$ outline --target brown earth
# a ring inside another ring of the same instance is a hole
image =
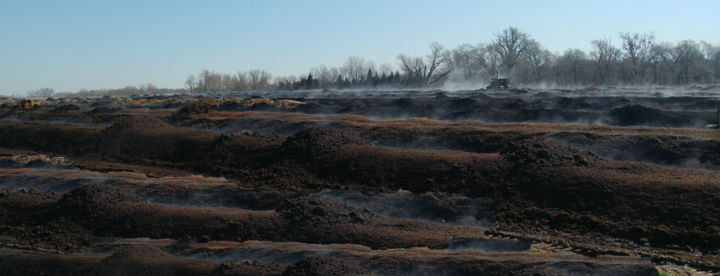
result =
[[[173,240],[118,239],[113,241],[95,243],[95,249],[107,251],[103,253],[69,254],[52,254],[36,252],[0,250],[0,272],[13,274],[36,275],[51,273],[58,275],[93,275],[98,273],[116,275],[329,275],[552,275],[657,275],[657,271],[649,261],[636,258],[606,256],[591,258],[576,254],[538,253],[522,253],[494,254],[468,250],[451,252],[423,248],[374,250],[356,245],[326,245],[248,241],[241,243],[226,242],[190,243],[186,250],[205,257],[185,258],[176,256],[168,252],[173,245]],[[255,260],[245,258],[251,255]]]
[[[445,249],[451,237],[530,237],[593,257],[605,255],[641,256],[657,263],[685,264],[705,270],[720,269],[720,218],[719,144],[720,132],[709,129],[609,126],[536,123],[495,124],[472,121],[444,122],[418,118],[378,120],[356,115],[314,115],[285,112],[345,108],[343,112],[369,115],[385,105],[410,115],[434,110],[482,113],[490,105],[493,116],[540,109],[550,105],[567,112],[607,112],[620,125],[685,126],[694,114],[672,109],[684,104],[688,110],[705,107],[696,98],[667,100],[631,97],[630,103],[602,98],[563,98],[543,103],[541,98],[484,96],[457,98],[438,94],[430,98],[316,99],[299,101],[256,98],[233,101],[208,97],[184,101],[160,100],[147,106],[186,104],[179,110],[118,109],[100,101],[81,103],[95,108],[53,107],[24,110],[6,108],[0,126],[0,154],[11,156],[32,152],[48,155],[63,155],[79,169],[113,173],[82,172],[73,170],[2,169],[0,177],[0,242],[14,248],[82,253],[92,249],[97,239],[105,237],[184,239],[177,247],[162,249],[171,264],[192,243],[258,240],[328,244],[349,243],[380,249],[423,247]],[[245,261],[223,264],[222,270],[209,269],[197,274],[227,275],[255,270],[266,275],[304,275],[308,273],[393,274],[391,270],[377,270],[398,260],[364,263],[358,259],[336,261],[323,255],[276,265]],[[350,205],[392,192],[399,201],[405,200],[399,190],[436,199],[402,206],[415,209],[428,207],[427,217],[359,208]],[[457,201],[458,196],[469,199],[486,198],[495,205],[494,230],[459,223],[468,201]],[[468,265],[461,275],[483,270],[498,273],[553,275],[521,262],[495,270]],[[451,271],[461,259],[448,257],[426,271]],[[342,190],[365,193],[349,198],[329,195]],[[50,260],[68,263],[84,259],[71,257]],[[130,250],[120,260],[147,253]],[[11,258],[35,258],[33,253],[18,253]],[[531,260],[536,257],[525,254],[517,260]],[[567,257],[573,267],[583,262]],[[637,266],[631,262],[622,269]]]

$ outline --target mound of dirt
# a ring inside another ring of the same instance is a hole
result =
[[[449,108],[454,109],[466,108],[471,107],[478,103],[476,100],[468,98],[463,98],[461,99],[455,99],[450,101],[448,105]]]
[[[0,190],[0,210],[4,210],[0,216],[0,236],[20,237],[26,243],[40,247],[67,250],[75,248],[86,243],[94,238],[91,233],[73,221],[64,212],[50,213],[57,209],[57,203],[62,195],[56,192],[31,189],[27,190],[20,187],[9,187]]]
[[[446,100],[450,98],[445,92],[436,92],[435,97],[436,100]]]
[[[187,119],[190,115],[201,114],[205,114],[211,111],[219,111],[221,110],[218,104],[211,103],[208,101],[198,101],[189,103],[172,115],[172,119],[177,120]]]
[[[557,109],[564,110],[568,110],[587,109],[592,107],[592,105],[587,103],[583,100],[581,100],[573,98],[564,97],[556,104],[555,108]]]
[[[517,241],[509,239],[489,238],[459,238],[453,237],[449,246],[446,250],[450,251],[467,250],[476,250],[484,252],[500,253],[519,252],[525,252],[529,251],[534,240],[532,239],[524,239]]]
[[[25,189],[26,188],[15,186],[11,186],[13,187],[9,187],[1,189],[0,190],[0,198],[10,196],[16,194],[25,194],[29,192]]]
[[[531,107],[530,103],[524,100],[520,99],[516,99],[516,100],[509,102],[505,103],[501,108],[507,110],[518,110],[527,109]]]
[[[0,157],[0,168],[27,168],[50,169],[75,169],[74,164],[61,156],[48,156],[37,154],[26,154],[9,157]]]
[[[57,203],[61,206],[105,206],[125,202],[144,202],[143,199],[131,193],[129,190],[113,186],[90,183],[73,190],[63,196]]]
[[[104,107],[97,107],[85,113],[83,113],[90,116],[98,114],[103,114],[114,113],[120,110],[123,110],[123,108],[118,107],[114,108]]]
[[[249,110],[264,111],[272,111],[276,110],[275,106],[273,104],[266,102],[258,102],[253,104],[248,107]]]
[[[22,99],[17,103],[16,107],[20,109],[28,109],[41,107],[41,105],[36,102],[33,101],[28,99]]]
[[[333,128],[328,128],[317,126],[312,126],[298,132],[291,136],[281,145],[276,154],[297,159],[317,159],[325,155],[328,150],[339,147],[353,145],[371,145],[366,140],[356,137],[353,133],[346,131]]]
[[[515,88],[511,89],[510,88],[509,92],[519,94],[527,94],[528,92],[527,90],[523,89],[513,89]]]
[[[712,110],[716,109],[718,105],[718,101],[716,100],[702,100],[686,106],[683,108],[686,110]]]
[[[616,123],[617,124],[623,126],[644,124],[652,120],[653,117],[663,117],[663,111],[658,109],[649,108],[639,105],[627,105],[623,107],[611,110],[610,113]]]
[[[475,92],[471,94],[471,98],[482,101],[492,100],[493,98],[489,96],[484,93],[480,92]]]
[[[274,133],[264,133],[256,131],[251,132],[244,129],[236,129],[225,132],[218,137],[217,142],[223,142],[223,143],[232,141],[239,138],[248,137],[259,138],[266,142],[272,143],[277,142],[282,142],[285,138],[284,136]]]
[[[504,156],[506,160],[513,162],[516,166],[543,166],[554,167],[577,166],[592,166],[599,158],[594,153],[581,151],[571,147],[558,144],[544,140],[531,140],[517,143],[510,143],[500,154]]]
[[[52,112],[56,112],[56,113],[72,111],[78,110],[82,109],[77,105],[73,104],[67,104],[69,105],[64,105],[57,107],[52,110]]]
[[[100,262],[108,266],[113,266],[122,263],[130,265],[143,261],[156,261],[174,258],[174,256],[156,247],[146,246],[133,247],[128,246],[124,247],[120,247],[114,254],[105,258]]]
[[[275,211],[279,212],[290,224],[299,225],[338,224],[345,223],[358,223],[363,224],[369,222],[375,215],[367,209],[363,210],[329,199],[317,196],[309,196],[289,199]]]
[[[163,109],[172,109],[181,108],[188,104],[189,99],[183,99],[171,98],[165,101],[164,102]]]
[[[287,99],[278,99],[274,101],[274,105],[281,108],[285,108],[289,109],[297,107],[297,106],[307,104],[303,101],[305,100],[301,98],[299,100]]]
[[[704,126],[708,122],[697,122],[703,119],[698,118],[697,114],[689,112],[680,112],[666,111],[658,109],[650,108],[639,105],[627,105],[621,108],[611,109],[610,114],[613,125],[628,126],[636,125],[670,127],[681,127]]]
[[[543,91],[541,92],[536,93],[538,94],[533,95],[533,97],[542,98],[552,98],[559,97],[559,95],[551,92]]]
[[[321,195],[359,208],[365,208],[376,214],[397,218],[402,218],[428,220],[438,223],[456,225],[478,225],[489,226],[495,223],[495,205],[493,201],[481,198],[470,198],[454,194],[436,193],[415,194],[405,191],[390,193],[376,193],[336,190],[322,191]]]
[[[176,257],[156,247],[146,246],[128,247],[119,247],[114,254],[103,259],[98,263],[95,275],[202,275],[211,271],[207,271],[213,266],[203,263],[199,264],[188,259]]]
[[[389,106],[399,108],[410,108],[414,107],[414,100],[413,100],[409,98],[399,98],[401,99],[396,99],[391,101],[389,104]]]
[[[112,208],[113,205],[124,202],[144,202],[145,200],[129,192],[128,190],[112,186],[91,183],[80,187],[64,194],[57,204],[56,215],[68,215],[77,218],[85,218],[89,221],[96,219],[101,220],[104,218],[96,218],[92,214],[107,208]],[[90,214],[90,218],[86,217]]]
[[[720,90],[720,85],[714,84],[716,85],[711,85],[704,88],[701,89],[703,90]]]
[[[135,133],[154,133],[166,131],[173,129],[173,126],[155,117],[120,117],[116,123],[102,131],[103,134],[113,136],[120,134]]]
[[[286,270],[287,266],[275,263],[268,263],[255,261],[251,261],[244,259],[231,259],[233,260],[226,261],[219,265],[217,269],[210,275],[215,276],[239,276],[243,275],[252,276],[262,276],[281,275]]]
[[[352,262],[346,260],[330,257],[326,257],[315,255],[303,259],[288,267],[286,271],[281,275],[286,276],[318,276],[363,275],[372,275],[372,274],[359,267]]]
[[[292,112],[297,112],[301,113],[314,114],[323,113],[325,109],[324,108],[321,104],[313,103],[308,103],[300,105],[290,110]]]

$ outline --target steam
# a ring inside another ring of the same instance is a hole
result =
[[[363,193],[355,191],[328,191],[320,192],[320,195],[339,201],[358,208],[365,208],[376,214],[397,218],[415,219],[450,225],[468,225],[492,229],[495,225],[495,204],[493,200],[488,198],[476,198],[472,199],[462,195],[441,193],[427,193],[418,195],[407,192],[385,193]]]
[[[517,241],[508,239],[490,238],[486,239],[480,238],[457,238],[453,237],[450,245],[447,250],[449,251],[470,250],[475,250],[483,252],[494,253],[528,252],[529,251],[534,241],[533,239],[524,239]]]
[[[354,245],[327,245],[247,241],[238,247],[232,252],[213,259],[221,262],[239,258],[251,261],[272,262],[289,265],[313,255],[317,255],[347,260],[357,264],[376,275],[445,275],[466,274],[480,271],[473,271],[471,266],[458,265],[466,262],[469,264],[479,260],[483,262],[504,261],[509,261],[515,258],[527,260],[528,256],[521,253],[506,255],[500,259],[494,259],[501,256],[497,253],[481,253],[470,251],[451,252],[421,248],[378,250],[371,250],[365,247]],[[635,259],[631,259],[623,266],[619,266],[611,261],[593,260],[582,257],[575,257],[567,255],[561,259],[556,255],[537,254],[537,260],[523,265],[535,265],[567,275],[636,275],[641,264],[647,264]],[[458,261],[446,262],[450,258]],[[373,266],[369,266],[369,262],[373,262]],[[380,260],[389,260],[385,262]]]
[[[12,170],[0,169],[0,170],[6,177],[0,183],[0,188],[17,186],[29,189],[45,190],[57,192],[66,192],[80,187],[85,184],[92,183],[103,185],[118,186],[132,189],[145,186],[170,184],[172,185],[189,187],[191,189],[198,187],[209,189],[220,186],[227,185],[235,186],[235,184],[224,179],[198,176],[173,177],[157,178],[148,178],[145,174],[126,172],[112,172],[106,173],[70,170],[30,170],[26,169]],[[191,196],[187,200],[188,205],[193,202],[198,202]],[[196,197],[201,198],[200,193]]]

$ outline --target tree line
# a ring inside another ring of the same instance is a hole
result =
[[[75,93],[62,93],[69,96],[130,95],[148,93],[200,93],[278,90],[377,88],[406,88],[439,87],[447,83],[483,84],[495,77],[508,77],[515,86],[549,85],[566,86],[611,85],[667,85],[712,84],[720,82],[720,44],[713,44],[702,41],[685,40],[678,42],[658,42],[653,34],[620,32],[615,42],[610,38],[597,39],[590,42],[592,48],[590,52],[572,48],[560,53],[548,50],[528,34],[514,27],[510,27],[495,34],[492,41],[475,45],[463,44],[449,50],[437,42],[431,42],[427,54],[421,56],[402,54],[397,55],[395,65],[384,63],[376,66],[374,62],[358,56],[350,56],[340,67],[329,67],[323,64],[311,68],[306,75],[273,77],[272,73],[262,70],[239,71],[235,73],[220,73],[215,71],[203,70],[197,75],[187,75],[183,89],[160,89],[149,83],[139,87],[129,86],[121,89],[81,90]],[[52,88],[44,88],[27,93],[32,96],[48,96],[53,94]]]
[[[653,34],[644,34],[625,32],[619,33],[616,46],[610,37],[591,41],[592,50],[588,53],[580,49],[568,49],[561,53],[553,52],[545,48],[528,34],[514,27],[510,27],[496,34],[493,41],[475,45],[463,44],[449,50],[437,42],[431,42],[427,55],[417,56],[398,54],[395,65],[385,64],[378,66],[362,57],[350,56],[341,67],[328,67],[324,64],[311,68],[307,75],[277,77],[273,79],[271,74],[261,70],[224,74],[204,70],[196,77],[191,75],[186,78],[186,89],[195,92],[221,92],[263,90],[291,90],[314,89],[436,87],[448,82],[486,83],[493,77],[508,77],[516,85],[547,85],[570,86],[607,85],[667,85],[712,84],[720,82],[720,44],[715,45],[702,41],[684,40],[676,43],[668,42],[658,42]]]
[[[131,96],[135,95],[140,96],[150,94],[150,95],[159,94],[183,94],[188,92],[184,89],[160,88],[151,83],[143,84],[137,86],[127,86],[117,89],[97,89],[95,90],[81,89],[76,92],[64,92],[56,93],[53,88],[41,88],[36,90],[30,91],[27,93],[29,97],[37,97],[41,98],[56,97],[68,97],[72,98],[77,97],[79,98],[88,97],[117,96]],[[18,97],[13,94],[12,98]]]

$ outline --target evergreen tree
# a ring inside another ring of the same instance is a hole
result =
[[[300,80],[294,83],[293,88],[295,90],[304,89],[306,86],[307,79],[304,77],[303,76]]]
[[[339,74],[335,82],[335,86],[338,88],[343,88],[344,84],[344,80],[341,74]]]
[[[312,88],[321,88],[320,81],[319,79],[313,79],[312,86]]]
[[[307,80],[305,82],[305,88],[308,89],[312,89],[313,87],[313,77],[311,72],[308,76]]]
[[[368,69],[368,72],[365,79],[365,84],[367,85],[371,85],[373,82],[373,77],[371,69]]]

